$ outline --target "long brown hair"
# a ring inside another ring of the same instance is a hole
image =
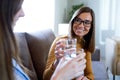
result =
[[[24,0],[0,0],[0,80],[14,80],[12,59],[14,58],[21,67],[24,68],[24,67],[21,63],[18,53],[18,49],[15,37],[13,31],[13,26],[12,28],[13,22],[14,17],[16,14],[21,8],[23,1]]]
[[[70,22],[70,26],[69,31],[70,34],[68,34],[72,37],[76,37],[76,34],[74,32],[72,26],[73,28],[74,19],[78,16],[83,13],[87,13],[86,12],[91,14],[92,18],[91,27],[89,32],[87,32],[89,33],[84,36],[83,35],[84,42],[85,40],[84,49],[91,52],[92,54],[94,52],[95,48],[95,16],[94,12],[91,8],[87,7],[83,7],[79,9],[78,9],[73,16]]]

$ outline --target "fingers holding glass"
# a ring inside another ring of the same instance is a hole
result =
[[[64,43],[64,39],[62,39],[56,42],[55,52],[55,55],[58,61],[59,60],[64,56],[64,50],[65,44]]]

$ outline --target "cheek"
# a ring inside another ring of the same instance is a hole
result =
[[[77,29],[77,26],[75,25],[73,25],[73,28],[74,34]]]
[[[14,18],[15,23],[18,19],[19,15],[18,13],[17,13]]]
[[[85,29],[84,34],[85,35],[89,33],[90,29]]]
[[[76,35],[80,37],[85,36],[87,33],[88,35],[88,33],[90,29],[81,27],[81,28],[75,25],[73,25],[73,30]]]

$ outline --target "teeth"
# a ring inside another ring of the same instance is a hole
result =
[[[78,30],[76,31],[83,32],[83,30],[82,30]]]
[[[80,30],[78,31],[82,31],[84,30]]]

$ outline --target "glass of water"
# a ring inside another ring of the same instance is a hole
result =
[[[76,52],[76,56],[77,55],[84,53],[84,49],[82,48],[78,49],[78,51]],[[75,78],[81,77],[79,76],[84,76],[84,70],[75,75],[79,75]],[[76,80],[77,80],[77,79],[76,78]]]
[[[64,55],[65,59],[69,60],[70,59],[74,57],[76,57],[76,49],[77,39],[75,38],[69,38],[65,40],[65,42]]]

